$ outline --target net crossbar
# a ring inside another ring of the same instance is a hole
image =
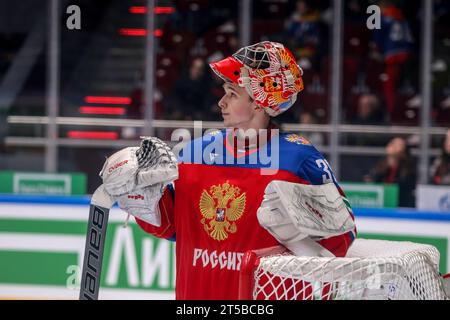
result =
[[[444,291],[442,279],[439,273],[439,252],[434,246],[409,242],[356,239],[345,258],[305,257],[294,256],[285,252],[258,257],[254,262],[252,273],[250,289],[250,299],[283,300],[287,299],[298,300],[413,300],[435,300],[448,299]]]

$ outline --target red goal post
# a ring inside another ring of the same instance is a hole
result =
[[[280,245],[252,251],[248,251],[244,254],[243,259],[241,265],[239,279],[239,300],[253,300],[252,293],[255,283],[254,273],[259,264],[261,257],[284,254],[288,252],[287,248]]]
[[[339,300],[343,299],[360,300],[432,300],[449,299],[445,289],[444,279],[439,273],[439,252],[434,246],[409,242],[357,239],[350,249],[346,257],[301,257],[292,255],[286,248],[279,246],[246,252],[241,265],[239,284],[239,298],[246,300],[260,299],[277,300]]]

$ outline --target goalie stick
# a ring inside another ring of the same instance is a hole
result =
[[[155,198],[155,194],[146,194],[157,203],[163,194],[162,187],[178,178],[177,160],[167,144],[155,137],[142,137],[140,148],[125,148],[109,157],[105,163],[100,174],[104,183],[94,193],[91,200],[89,217],[86,238],[85,250],[80,287],[80,300],[94,300],[98,299],[101,276],[102,263],[109,213],[112,206],[117,200],[120,208],[131,214],[130,210],[141,219],[155,225],[159,224],[158,219],[154,218],[146,220],[142,211],[142,206],[132,206],[128,203],[120,200],[133,190],[139,190],[145,187],[161,188],[158,199]],[[147,215],[155,215],[155,212],[148,212]],[[120,171],[113,170],[122,167]]]
[[[114,202],[113,198],[106,192],[102,184],[94,193],[91,200],[86,239],[85,250],[82,271],[79,300],[97,300],[98,298],[101,276],[103,253],[105,243],[109,212]]]

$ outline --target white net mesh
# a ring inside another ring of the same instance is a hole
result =
[[[300,300],[305,299],[320,299],[383,300],[402,300],[448,299],[444,291],[442,279],[438,271],[439,259],[439,252],[434,246],[405,242],[356,239],[345,258],[301,257],[285,254],[261,257],[254,273],[253,299],[281,300],[286,299]]]

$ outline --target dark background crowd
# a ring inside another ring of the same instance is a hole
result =
[[[378,126],[382,125],[419,126],[423,101],[421,94],[421,38],[423,13],[422,2],[414,0],[344,0],[343,64],[341,122],[345,124]],[[146,1],[95,0],[95,5],[90,1],[71,1],[82,9],[82,29],[76,32],[61,28],[60,116],[142,119],[144,115],[144,69],[145,37],[133,36],[126,29],[145,27],[145,15],[137,9],[146,5]],[[154,118],[162,120],[197,120],[220,121],[217,103],[223,93],[222,82],[209,71],[208,64],[234,53],[239,47],[239,14],[241,1],[177,0],[156,2],[163,8],[156,18],[156,28],[161,32],[156,36],[155,87],[153,106]],[[332,0],[254,0],[252,6],[251,43],[268,40],[284,43],[293,53],[304,72],[305,90],[300,93],[296,105],[276,119],[280,123],[315,125],[330,123],[330,100]],[[10,115],[45,115],[46,46],[34,45],[23,58],[23,48],[48,32],[45,9],[35,1],[12,2],[0,0],[0,84],[19,57],[26,62],[35,57],[11,104],[0,102],[0,136],[39,136],[45,134],[41,128],[7,127],[5,118]],[[341,144],[385,148],[385,156],[343,156],[340,180],[365,182],[398,183],[400,187],[400,206],[414,206],[414,191],[417,181],[417,157],[410,151],[418,146],[418,137],[413,135],[343,134]],[[433,92],[431,122],[435,127],[450,127],[450,2],[434,0]],[[441,151],[431,160],[430,183],[450,185],[450,133],[445,137],[433,137],[432,146]],[[60,152],[60,170],[82,171],[94,176],[97,172],[85,160],[87,153],[101,162],[106,149],[84,151],[62,148]],[[80,112],[87,103],[86,96],[119,96],[131,98],[123,112],[115,114],[88,114]],[[0,166],[20,169],[19,150],[0,144],[0,154],[5,160]],[[381,29],[370,30],[367,26],[367,7],[374,4],[381,8]],[[322,132],[307,132],[306,136],[319,148],[329,143],[329,135]],[[117,131],[119,139],[135,138],[138,133],[130,127]],[[69,128],[60,129],[59,135],[66,138]],[[60,21],[64,26],[66,17],[62,14]]]

